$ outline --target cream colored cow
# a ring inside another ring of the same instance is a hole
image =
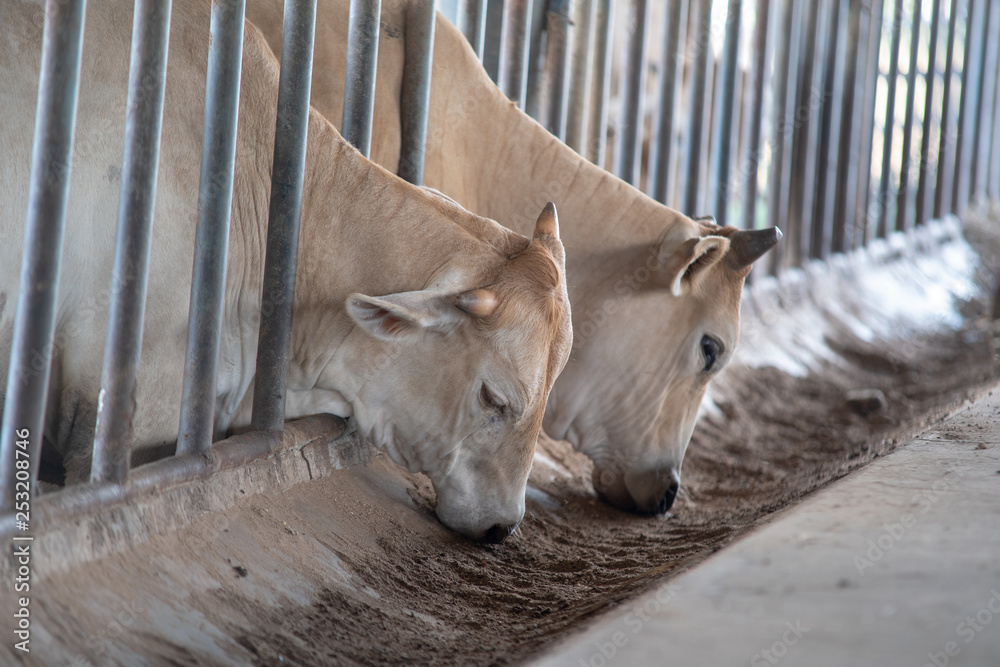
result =
[[[287,393],[287,418],[322,412],[353,419],[359,432],[408,469],[428,474],[437,492],[437,513],[444,524],[472,538],[504,539],[523,516],[525,487],[547,395],[571,348],[570,314],[563,277],[564,253],[553,208],[543,210],[529,239],[408,184],[363,158],[315,111],[309,119],[308,147]],[[89,467],[111,278],[133,3],[126,0],[91,0],[88,7],[79,108],[46,428],[47,440],[66,457],[69,477],[85,478]],[[204,0],[174,0],[162,148],[135,430],[138,448],[176,441],[195,230],[210,4]],[[247,423],[261,309],[262,270],[279,66],[260,34],[248,23],[244,54],[234,199],[215,424],[218,434]],[[0,375],[8,366],[17,290],[42,30],[42,3],[8,0],[0,4],[0,197],[0,305]]]
[[[656,202],[577,155],[510,103],[489,79],[459,31],[439,15],[436,26],[425,182],[472,210],[521,232],[530,230],[536,208],[547,200],[557,201],[563,222],[563,239],[568,251],[567,282],[573,309],[575,340],[571,361],[553,388],[544,425],[551,437],[566,438],[595,461],[594,486],[614,505],[644,512],[664,512],[671,506],[679,487],[681,465],[708,381],[729,361],[738,339],[740,294],[751,264],[777,241],[776,229],[751,233],[699,223]],[[383,0],[371,159],[395,171],[400,159],[400,97],[408,0]],[[319,4],[312,104],[338,125],[343,99],[348,0],[325,0]],[[280,48],[281,0],[249,0],[247,17],[261,27],[274,49]]]

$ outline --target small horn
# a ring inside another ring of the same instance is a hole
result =
[[[729,267],[735,270],[743,269],[749,266],[769,250],[776,245],[783,235],[777,227],[767,229],[735,232],[730,238],[730,248],[726,256],[726,260]]]
[[[461,294],[456,301],[456,307],[470,315],[480,318],[488,318],[494,313],[498,305],[498,300],[496,296],[492,291],[485,289],[477,289]]]
[[[548,202],[537,219],[533,235],[536,238],[541,235],[549,235],[557,239],[559,238],[559,228],[556,208],[553,202]]]
[[[693,220],[697,222],[704,222],[712,224],[717,226],[717,221],[714,215],[704,215],[702,216],[694,217]]]

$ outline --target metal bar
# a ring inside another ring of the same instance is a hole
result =
[[[487,0],[461,0],[458,12],[458,28],[462,31],[479,60],[483,60],[487,14]]]
[[[525,113],[541,123],[543,118],[541,111],[541,102],[543,82],[542,52],[543,32],[547,35],[546,22],[546,8],[550,2],[559,0],[532,0],[529,11],[530,15],[529,23],[530,27],[527,61],[526,65],[527,75],[524,109]]]
[[[775,126],[772,138],[773,146],[771,169],[772,173],[768,191],[768,209],[769,225],[788,230],[786,225],[790,189],[793,141],[795,126],[795,111],[797,78],[795,65],[799,60],[799,49],[802,3],[798,0],[784,0],[781,4],[780,31],[774,67],[775,84],[774,101]],[[776,272],[783,263],[788,244],[778,244],[770,259],[772,272]]]
[[[987,5],[988,19],[986,29],[986,38],[982,52],[980,86],[980,101],[977,124],[976,140],[973,144],[975,151],[971,184],[971,193],[974,200],[986,196],[990,150],[992,143],[992,136],[997,130],[993,123],[993,111],[995,103],[995,90],[998,48],[1000,44],[1000,7],[991,2]]]
[[[925,95],[920,154],[920,161],[918,167],[918,181],[916,198],[915,225],[923,225],[928,221],[933,203],[931,197],[934,191],[929,182],[932,177],[930,166],[931,159],[930,148],[934,111],[934,93],[937,68],[936,62],[938,46],[938,36],[941,14],[941,0],[933,0],[931,21],[930,25],[927,75],[925,79]],[[934,159],[936,169],[940,156],[936,155]],[[939,133],[942,129],[939,122]]]
[[[890,229],[887,219],[889,214],[888,203],[890,196],[892,145],[895,126],[895,95],[897,86],[899,53],[901,41],[903,5],[903,0],[895,0],[890,51],[889,71],[887,77],[887,94],[886,115],[883,130],[883,142],[882,163],[877,202],[877,216],[875,229],[868,227],[868,238],[872,239],[872,231],[880,238],[884,238]]]
[[[968,202],[973,146],[976,139],[975,132],[976,118],[978,110],[978,87],[983,15],[985,4],[984,0],[971,0],[965,34],[965,51],[963,61],[961,91],[959,110],[959,132],[956,149],[954,185],[952,192],[952,209],[959,217],[965,212]]]
[[[37,476],[43,432],[57,310],[57,297],[79,85],[85,0],[48,0],[45,6],[42,50],[21,273],[6,389],[0,443],[0,510],[13,510],[17,482],[27,482],[30,492]],[[27,470],[17,464],[27,460]]]
[[[594,67],[591,109],[588,126],[589,137],[587,154],[588,160],[604,168],[605,159],[607,128],[607,102],[610,92],[610,74],[612,54],[611,44],[613,31],[613,23],[614,3],[610,0],[598,0],[598,8],[595,20],[596,27],[594,57]]]
[[[528,55],[530,47],[530,34],[531,4],[530,0],[506,0],[504,5],[501,38],[501,53],[499,63],[498,83],[501,90],[508,98],[515,102],[520,109],[524,110],[526,101]]]
[[[691,87],[688,100],[688,122],[684,173],[686,178],[682,208],[687,215],[697,215],[702,146],[704,130],[704,113],[709,43],[711,24],[711,0],[692,0],[692,12],[696,13],[691,23],[697,27],[694,42],[689,44],[686,50],[688,55],[695,49]]]
[[[1000,199],[1000,60],[996,66],[996,79],[995,83],[996,99],[993,109],[993,129],[989,161],[988,159],[989,169],[987,188],[987,196],[993,200]]]
[[[877,82],[879,74],[879,57],[882,33],[883,0],[872,0],[866,54],[867,59],[864,78],[864,98],[860,130],[860,146],[858,166],[857,200],[855,206],[855,218],[852,230],[853,235],[848,241],[847,249],[852,249],[865,244],[871,224],[868,207],[871,184],[871,163],[874,138],[874,128]]]
[[[566,102],[569,90],[569,79],[566,75],[569,64],[569,42],[571,38],[571,0],[551,0],[546,17],[547,29],[547,51],[545,61],[543,104],[543,123],[547,129],[561,140],[566,139],[567,106]]]
[[[482,54],[483,65],[488,75],[495,83],[499,84],[499,66],[502,41],[502,28],[505,0],[487,0],[487,7],[485,23],[485,30]]]
[[[761,138],[763,122],[763,102],[765,73],[767,69],[768,37],[770,22],[769,12],[770,0],[758,0],[756,10],[756,22],[753,39],[752,88],[752,99],[750,103],[751,117],[750,121],[743,178],[744,179],[741,224],[742,228],[751,229],[756,228],[756,210],[758,198],[758,175],[761,158]]]
[[[831,19],[830,43],[826,53],[824,80],[824,100],[818,164],[816,203],[813,210],[810,256],[826,260],[833,251],[833,227],[837,196],[837,185],[840,169],[838,148],[841,144],[842,117],[845,100],[845,72],[848,44],[849,4],[838,0],[827,0]]]
[[[211,12],[211,37],[209,49],[198,211],[184,377],[177,455],[194,454],[207,456],[211,448],[215,407],[217,370],[222,322],[234,169],[245,7],[245,0],[227,0],[213,4]]]
[[[406,28],[405,55],[401,99],[401,142],[398,175],[405,180],[416,185],[423,185],[427,130],[432,71],[434,35],[437,0],[427,0],[419,3],[411,3],[406,11]]]
[[[653,198],[662,203],[668,204],[669,193],[670,173],[674,161],[675,117],[680,103],[681,57],[681,47],[680,30],[682,22],[686,20],[685,11],[685,0],[671,0],[665,12],[665,20],[663,46],[660,62],[659,102],[651,151],[647,189]]]
[[[161,130],[171,7],[171,1],[137,0],[134,7],[132,42],[116,241],[110,305],[90,481],[123,483],[127,478],[131,455],[133,422],[135,414],[138,369],[141,351]]]
[[[736,76],[742,4],[742,0],[729,0],[727,11],[724,55],[720,65],[722,69],[721,73],[717,73],[717,81],[721,80],[721,86],[716,87],[718,92],[716,106],[718,117],[713,123],[714,135],[712,142],[712,166],[710,178],[715,180],[709,188],[709,197],[714,192],[714,206],[712,212],[720,225],[726,224],[727,211],[730,193],[730,155],[732,150],[733,122],[733,110],[736,85]]]
[[[910,51],[906,78],[907,88],[900,173],[898,190],[896,198],[895,230],[911,230],[914,225],[908,220],[909,174],[911,163],[912,138],[914,121],[915,91],[918,64],[920,27],[922,22],[921,11],[921,0],[914,0],[914,9],[910,31]],[[896,21],[901,23],[903,17],[898,17]],[[925,116],[929,110],[925,109]]]
[[[373,113],[377,63],[381,0],[350,0],[345,89],[342,117],[342,135],[366,157],[370,156],[371,130]]]
[[[572,51],[569,81],[568,104],[566,124],[566,143],[579,154],[584,155],[587,132],[588,105],[591,95],[591,88],[593,69],[593,47],[594,25],[592,18],[596,12],[596,0],[577,0],[574,4]]]
[[[628,24],[628,35],[623,88],[621,94],[623,101],[621,119],[619,123],[615,173],[620,178],[634,185],[638,185],[641,135],[643,126],[645,75],[646,71],[645,54],[645,47],[647,39],[647,0],[631,0]],[[707,58],[707,46],[702,51]]]
[[[934,217],[940,219],[943,215],[952,211],[952,194],[957,136],[957,129],[953,127],[955,123],[955,116],[952,102],[954,70],[954,53],[957,34],[957,27],[960,17],[964,17],[967,10],[965,0],[953,0],[950,11],[945,65],[943,73],[943,89],[940,138],[938,155],[937,184],[934,194]]]
[[[257,431],[281,432],[284,425],[286,385],[290,343],[308,125],[315,25],[316,0],[285,0],[280,73],[266,249],[263,280],[262,312],[258,342],[251,425]]]
[[[819,35],[817,29],[821,16],[822,3],[817,1],[806,4],[804,20],[806,31],[800,49],[796,103],[790,119],[794,124],[792,156],[792,166],[789,178],[787,232],[785,255],[785,265],[799,266],[809,254],[812,226],[810,215],[814,201],[815,177],[819,123],[816,118],[812,93],[822,75],[824,33]]]
[[[831,248],[833,252],[844,252],[850,249],[855,235],[859,178],[859,164],[861,149],[861,129],[863,122],[866,81],[864,75],[867,57],[868,34],[870,27],[870,6],[859,0],[851,0],[849,10],[848,35],[845,68],[845,84],[836,191]]]

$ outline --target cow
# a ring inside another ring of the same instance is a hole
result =
[[[577,155],[504,97],[489,78],[460,32],[439,14],[436,23],[424,181],[474,211],[524,232],[530,229],[532,207],[551,198],[558,202],[564,223],[562,233],[569,255],[567,277],[575,334],[572,358],[549,397],[544,426],[549,436],[567,440],[594,461],[593,482],[597,491],[615,506],[644,513],[666,513],[679,491],[681,466],[708,382],[730,361],[737,343],[742,286],[753,262],[778,241],[777,229],[743,231],[696,221],[657,202]],[[371,158],[395,172],[400,164],[400,100],[408,0],[383,0]],[[319,3],[312,94],[313,105],[339,127],[343,99],[349,0],[330,0]],[[281,43],[281,0],[249,0],[247,17],[261,28],[275,51]]]
[[[362,157],[318,112],[310,114],[288,377],[286,418],[326,412],[352,420],[359,434],[384,450],[394,462],[429,476],[437,493],[437,517],[448,527],[470,538],[503,541],[523,517],[526,483],[549,389],[568,357],[573,336],[564,276],[565,257],[554,207],[544,207],[530,239],[410,184]],[[65,460],[68,482],[88,478],[112,271],[129,56],[131,1],[93,0],[88,5],[78,115],[45,432],[47,439]],[[134,428],[136,451],[177,440],[196,220],[210,8],[209,0],[174,0],[150,273]],[[262,305],[261,291],[278,85],[278,63],[259,31],[246,24],[234,193],[216,398],[215,436],[248,424]],[[43,20],[43,3],[12,0],[0,4],[0,179],[0,304],[0,372],[7,374],[20,263]]]

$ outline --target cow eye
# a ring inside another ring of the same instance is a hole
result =
[[[489,389],[484,382],[481,387],[480,395],[480,399],[485,406],[497,411],[503,416],[507,410],[507,405]]]
[[[722,351],[722,346],[718,341],[711,337],[706,335],[701,340],[701,349],[704,359],[704,365],[703,370],[707,372],[711,371]]]

